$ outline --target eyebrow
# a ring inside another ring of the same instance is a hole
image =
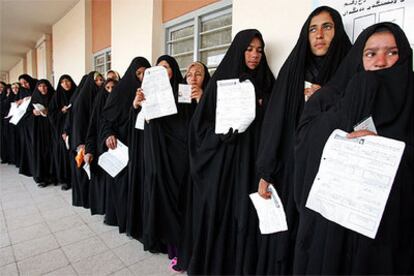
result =
[[[389,47],[373,47],[364,49],[363,52],[370,51],[376,51],[382,48],[384,48],[388,50],[390,50],[397,49],[398,51],[398,47],[396,46],[393,46]]]
[[[334,23],[332,22],[327,21],[329,22],[323,22],[321,25],[321,26],[332,25],[334,26]],[[310,25],[309,28],[312,28],[318,26],[318,24],[312,24],[314,25]]]

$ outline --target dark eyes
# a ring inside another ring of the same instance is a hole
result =
[[[245,50],[249,52],[253,51],[253,47],[249,47]],[[257,52],[260,53],[264,52],[263,51],[263,49],[261,48],[257,48]]]

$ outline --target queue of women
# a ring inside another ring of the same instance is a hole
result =
[[[177,108],[176,114],[145,121],[143,130],[134,127],[145,100],[145,91],[141,87],[145,70],[152,65],[143,57],[134,58],[122,78],[113,70],[104,77],[97,72],[89,72],[77,86],[69,75],[61,76],[55,90],[47,79],[35,80],[25,74],[10,86],[1,84],[1,159],[3,163],[16,164],[21,174],[33,177],[40,187],[62,182],[62,189],[72,189],[73,205],[91,209],[91,214],[104,214],[104,223],[119,227],[119,231],[141,241],[145,249],[153,253],[167,253],[171,261],[170,270],[195,274],[414,274],[414,151],[414,82],[412,49],[402,29],[393,23],[379,23],[365,29],[352,46],[346,33],[340,16],[336,10],[323,6],[312,12],[304,24],[296,44],[275,78],[268,65],[265,52],[265,40],[258,30],[251,29],[238,32],[212,77],[202,62],[193,62],[187,68],[184,78],[175,59],[167,55],[160,56],[155,65],[164,67],[168,74]],[[337,128],[349,132],[348,140],[373,134],[403,141],[406,145],[376,236],[372,239],[329,220],[305,206],[328,136]],[[256,117],[243,133],[231,128],[226,134],[215,134],[218,81],[228,79],[248,80],[254,85],[256,98]],[[287,231],[264,235],[260,233],[257,215],[249,197],[250,193],[257,192],[264,198],[270,198],[269,185],[273,185],[280,197],[285,210],[288,226]],[[96,163],[100,155],[110,149],[116,149],[119,140],[128,147],[129,159],[128,166],[113,178]],[[12,103],[18,106],[30,98],[30,105],[17,125],[11,124],[7,115]],[[184,82],[191,86],[192,104],[178,103],[178,86]],[[353,131],[353,126],[371,115],[378,133],[367,130]],[[90,163],[91,180],[81,167]],[[33,108],[40,103],[45,109]]]

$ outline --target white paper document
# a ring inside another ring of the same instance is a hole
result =
[[[65,142],[65,146],[68,151],[70,149],[69,140],[69,136],[67,135],[64,141]]]
[[[365,119],[359,123],[354,126],[354,131],[363,130],[368,130],[376,134],[377,134],[377,132],[372,116],[369,116],[369,117]]]
[[[216,111],[215,134],[224,134],[228,133],[229,129],[232,128],[240,133],[244,132],[255,119],[256,109],[256,99],[254,85],[248,80],[240,83],[238,79],[225,80],[217,81],[217,100]]]
[[[346,132],[337,129],[330,136],[325,145],[323,152],[319,169],[312,186],[307,200],[306,207],[319,213],[326,218],[347,228],[374,239],[376,235],[386,204],[405,146],[404,142],[399,141],[379,136],[366,136],[353,139],[346,138]]]
[[[46,109],[42,104],[36,103],[31,104],[33,105],[34,109],[40,111],[41,115],[41,116],[46,117],[46,115],[42,112]]]
[[[187,103],[191,104],[192,99],[191,98],[191,85],[185,84],[179,84],[178,97],[178,102],[181,103]]]
[[[128,147],[119,140],[117,140],[117,146],[114,150],[110,149],[106,152],[99,156],[98,163],[98,165],[102,167],[107,173],[113,177],[114,177],[126,167],[128,163],[129,158],[128,155]]]
[[[83,170],[85,171],[87,175],[89,180],[91,180],[91,177],[90,164],[89,164],[85,162],[84,167],[83,165]]]
[[[22,118],[25,114],[28,107],[30,103],[31,97],[28,97],[24,98],[22,103],[18,106],[13,116],[10,120],[9,122],[15,125],[17,125]]]
[[[145,119],[148,120],[178,113],[174,97],[173,92],[167,72],[165,68],[161,66],[156,66],[150,68],[145,71],[142,86],[145,96],[145,101],[142,102],[142,106],[145,107]]]
[[[9,118],[13,116],[17,110],[18,106],[17,108],[17,104],[16,102],[12,102],[10,107],[9,112],[7,116],[4,118]]]
[[[258,215],[259,219],[259,227],[262,234],[270,234],[284,231],[288,230],[287,222],[286,217],[282,203],[275,189],[272,185],[269,185],[269,189],[272,194],[270,199],[265,199],[260,196],[257,192],[249,195],[254,205]]]
[[[141,110],[138,114],[136,119],[135,128],[137,129],[144,130],[145,121],[144,108],[141,108]]]

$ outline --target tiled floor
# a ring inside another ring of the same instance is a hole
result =
[[[142,245],[138,241],[131,239],[124,234],[119,234],[117,227],[111,227],[103,224],[103,216],[91,216],[88,209],[71,206],[71,191],[62,191],[59,186],[51,186],[39,189],[32,179],[18,174],[14,166],[1,164],[0,169],[0,276],[21,275],[161,275],[172,275],[167,268],[169,261],[166,255],[157,255],[144,252]]]

